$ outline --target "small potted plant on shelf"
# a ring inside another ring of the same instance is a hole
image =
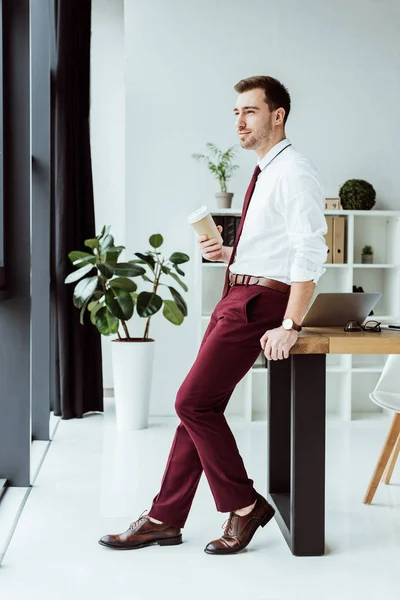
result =
[[[154,355],[154,339],[149,337],[150,319],[162,309],[163,316],[174,325],[181,325],[188,313],[186,302],[178,291],[171,285],[161,282],[161,278],[165,276],[171,277],[185,292],[189,290],[180,277],[186,275],[178,266],[190,260],[188,255],[180,252],[174,252],[168,259],[161,255],[159,249],[163,243],[163,237],[159,234],[152,235],[149,240],[152,250],[143,253],[135,253],[136,259],[125,262],[119,262],[119,258],[125,246],[114,246],[114,239],[110,232],[110,228],[103,227],[100,235],[83,243],[91,252],[73,251],[68,254],[70,260],[77,269],[65,279],[65,283],[76,283],[73,295],[73,303],[80,311],[80,323],[84,324],[85,311],[90,312],[90,321],[103,336],[117,335],[112,344],[112,355],[116,417],[118,429],[142,429],[147,427]],[[132,337],[128,323],[135,313],[145,320],[144,332],[141,337]],[[150,291],[139,291],[137,283],[132,279],[137,277],[148,284]],[[172,298],[163,298],[159,293],[160,285],[169,290]]]
[[[236,169],[238,168],[238,165],[232,164],[235,154],[237,146],[232,146],[225,152],[220,151],[213,143],[207,143],[206,145],[211,155],[216,157],[214,163],[209,156],[198,154],[192,154],[192,157],[201,162],[205,162],[209,170],[218,180],[221,191],[215,194],[218,208],[231,208],[232,201],[234,194],[227,191],[227,183]]]
[[[362,264],[372,264],[373,262],[373,250],[371,246],[369,245],[365,245],[362,250],[362,254],[361,256],[362,260]]]
[[[354,179],[349,179],[341,187],[339,191],[339,196],[343,209],[348,210],[371,210],[375,204],[376,193],[374,188],[371,184],[364,180]]]

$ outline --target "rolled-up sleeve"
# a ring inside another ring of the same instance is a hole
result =
[[[317,172],[310,171],[306,166],[301,166],[294,170],[281,181],[284,204],[284,211],[287,233],[292,246],[290,276],[291,282],[299,282],[312,281],[316,284],[325,270],[323,265],[326,261],[328,249],[324,237],[327,232],[327,226],[324,211],[324,194]]]

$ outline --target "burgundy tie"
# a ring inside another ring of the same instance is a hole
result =
[[[233,261],[235,256],[237,246],[240,238],[249,204],[254,191],[257,179],[261,171],[258,164],[255,169],[251,180],[246,193],[243,206],[241,218],[238,229],[236,235],[231,257],[228,264],[227,268],[222,296],[223,299],[228,292],[229,284],[229,268]]]

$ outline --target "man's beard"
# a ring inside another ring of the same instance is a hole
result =
[[[248,149],[255,149],[270,141],[272,129],[270,122],[257,134],[252,133],[245,137],[245,138],[240,140],[243,148]]]
[[[243,148],[250,149],[256,146],[257,144],[257,138],[255,135],[251,134],[240,140]]]

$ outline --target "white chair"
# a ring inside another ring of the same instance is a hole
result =
[[[400,450],[400,355],[390,355],[387,360],[384,367],[379,380],[374,390],[370,395],[372,401],[383,408],[392,410],[395,414],[373,474],[365,495],[363,502],[370,505],[383,475],[383,482],[386,484],[390,483],[391,476]]]

